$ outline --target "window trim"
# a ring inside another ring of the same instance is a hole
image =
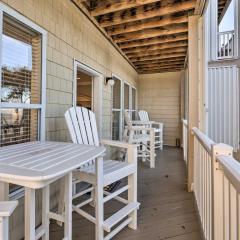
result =
[[[74,58],[73,67],[74,67],[73,74],[73,91],[72,106],[76,106],[77,102],[77,73],[78,67],[83,72],[92,77],[92,105],[93,110],[96,116],[96,118],[98,130],[99,137],[101,138],[102,134],[102,106],[103,98],[102,93],[103,95],[103,89],[104,75],[100,72]]]
[[[42,39],[41,46],[41,52],[42,56],[41,61],[41,103],[39,104],[5,103],[0,102],[0,109],[5,108],[11,108],[34,109],[38,109],[40,113],[39,118],[39,127],[38,132],[39,140],[44,141],[45,139],[45,130],[46,108],[46,73],[47,51],[47,31],[19,13],[11,8],[0,2],[0,49],[2,49],[3,15],[6,14],[15,19],[22,24],[28,27],[41,34]],[[24,194],[24,189],[19,189],[8,195],[10,199],[17,199],[21,198]],[[0,100],[1,98],[1,93],[2,71],[2,51],[0,51]],[[0,117],[1,119],[1,114]]]
[[[218,0],[212,0],[208,6],[210,8],[209,11],[209,17],[208,24],[210,24],[209,30],[210,30],[210,57],[209,61],[221,61],[237,59],[239,57],[240,51],[240,44],[239,39],[240,29],[240,25],[238,21],[239,16],[240,12],[240,5],[237,0],[232,0],[234,5],[235,14],[234,23],[234,43],[235,41],[234,48],[234,54],[232,57],[226,58],[219,58],[218,55],[218,4]]]
[[[111,138],[112,140],[113,132],[113,122],[112,124],[113,111],[118,112],[120,112],[120,118],[119,135],[120,135],[119,140],[121,141],[123,136],[124,126],[124,120],[123,111],[125,110],[124,105],[124,94],[125,96],[124,88],[124,84],[127,84],[129,87],[129,109],[127,109],[130,113],[132,117],[132,110],[133,112],[132,105],[132,89],[134,88],[136,92],[135,101],[136,105],[136,109],[135,110],[136,112],[138,107],[137,102],[137,88],[130,83],[128,81],[124,80],[117,75],[116,74],[112,74],[112,78],[114,78],[120,81],[121,85],[120,90],[120,102],[121,104],[120,109],[114,109],[112,105],[111,114]],[[112,100],[113,100],[113,85],[112,90],[112,94],[111,92]]]
[[[123,80],[118,76],[114,74],[112,74],[112,78],[117,79],[117,81],[120,81],[120,108],[118,109],[113,108],[113,88],[114,86],[111,87],[111,95],[112,101],[111,118],[111,140],[113,136],[113,124],[112,120],[113,116],[113,111],[121,113],[120,114],[120,123],[122,123],[123,119],[122,113],[123,105]],[[122,129],[120,124],[119,129],[119,139],[121,142],[122,138],[122,133],[123,135]]]

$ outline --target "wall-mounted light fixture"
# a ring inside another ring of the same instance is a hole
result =
[[[115,80],[111,77],[107,77],[105,80],[105,85],[112,86],[114,86],[115,82]]]

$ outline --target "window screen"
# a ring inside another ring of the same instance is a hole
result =
[[[1,98],[1,102],[7,103],[8,108],[1,108],[1,132],[0,137],[1,141],[0,146],[36,140],[38,139],[38,110],[32,109],[30,104],[40,104],[41,100],[40,96],[41,90],[41,35],[29,29],[10,18],[4,15],[3,25],[2,44],[2,59]],[[28,105],[27,109],[21,107],[19,108],[11,107],[11,104]]]
[[[38,140],[39,138],[39,126],[42,107],[41,102],[41,89],[42,55],[42,35],[14,19],[5,14],[3,16],[3,23],[1,51],[1,68],[2,72],[0,82],[1,86],[0,97],[1,102],[0,115],[0,147],[15,144]],[[19,188],[17,186],[10,184],[10,193]]]

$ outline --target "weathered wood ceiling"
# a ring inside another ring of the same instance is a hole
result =
[[[188,45],[188,16],[193,14],[197,0],[74,0],[75,4],[83,6],[91,17],[95,19],[100,27],[105,31],[110,38],[121,50],[135,67],[139,73],[149,73],[173,71],[178,71],[183,69]]]
[[[231,2],[231,0],[218,0],[218,17],[220,22],[225,13],[228,7]]]

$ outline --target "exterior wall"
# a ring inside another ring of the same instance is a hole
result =
[[[57,141],[68,141],[69,137],[64,118],[64,113],[72,104],[73,95],[72,91],[73,87],[73,68],[74,58],[108,77],[115,74],[135,86],[138,77],[137,73],[130,65],[85,16],[79,10],[71,1],[67,0],[3,0],[2,2],[8,5],[22,14],[43,28],[48,32],[47,57],[47,86],[46,127],[46,139]],[[111,136],[111,109],[112,105],[111,94],[111,87],[103,85],[102,137],[107,138]],[[20,201],[20,205],[11,219],[10,225],[11,233],[11,239],[16,240],[23,238],[23,197]],[[57,195],[57,184],[53,185],[51,188],[53,196]],[[56,197],[52,197],[52,205],[54,206],[56,202]],[[37,203],[38,208],[41,209],[41,203]],[[37,218],[40,222],[40,213]]]
[[[181,72],[168,72],[170,73],[148,74],[144,74],[139,76],[138,90],[138,103],[139,109],[143,109],[149,112],[150,120],[160,121],[164,123],[164,144],[169,145],[176,146],[176,139],[179,138],[180,140],[180,125],[181,127],[180,118],[180,110],[181,78]]]
[[[4,0],[2,1],[48,31],[47,62],[47,96],[46,119],[46,138],[49,140],[55,140],[64,141],[68,140],[68,134],[63,116],[65,111],[72,105],[73,71],[73,59],[75,58],[79,61],[87,65],[106,76],[111,76],[112,72],[123,79],[135,85],[138,76],[136,72],[129,64],[95,27],[76,7],[71,1],[63,0],[43,0],[39,1],[27,0]],[[104,131],[110,131],[110,109],[106,109],[104,105],[111,106],[111,88],[104,86],[103,91],[104,100],[103,103],[103,122],[109,125],[103,127]],[[105,132],[104,136],[110,135]]]
[[[239,68],[236,66],[221,66],[219,67],[209,67],[208,71],[207,98],[207,110],[206,114],[208,127],[207,135],[214,141],[223,143],[233,146],[235,151],[239,150],[239,89]]]

